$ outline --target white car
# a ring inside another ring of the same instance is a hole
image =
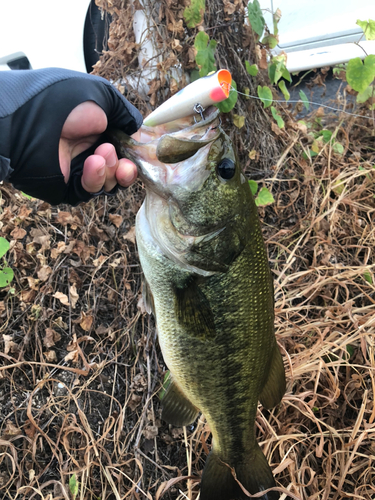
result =
[[[108,32],[109,20],[108,14],[102,18],[101,13],[93,0],[20,0],[13,2],[3,0],[1,4],[0,27],[0,70],[19,69],[38,69],[48,67],[59,67],[84,72],[92,70],[92,66],[98,59]]]
[[[375,20],[375,0],[259,0],[265,21],[271,32],[273,27],[272,14],[279,8],[281,12],[281,18],[279,22],[279,42],[274,52],[287,52],[287,67],[290,72],[300,71],[348,62],[352,58],[359,57],[363,59],[368,54],[375,54],[375,40],[366,41],[361,28],[356,24],[357,20],[366,21],[370,19]],[[358,45],[353,43],[360,41]]]
[[[94,0],[18,0],[16,13],[14,2],[4,0],[1,4],[0,27],[0,70],[19,69],[37,69],[47,67],[57,67],[90,72],[105,44],[110,20],[107,14],[103,18]],[[375,19],[375,0],[277,0],[259,0],[267,25],[272,29],[272,12],[279,8],[282,15],[279,25],[279,43],[274,52],[287,52],[287,67],[290,72],[294,72],[343,63],[355,57],[365,58],[366,54],[375,54],[375,41],[365,41],[361,28],[355,24],[357,20]],[[135,11],[142,19],[135,19],[135,32],[137,43],[141,41],[145,23],[143,11]],[[139,58],[148,57],[155,60],[155,53],[150,49]],[[352,43],[361,40],[359,44]]]

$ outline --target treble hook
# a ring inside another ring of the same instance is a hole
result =
[[[204,122],[204,116],[203,114],[205,110],[201,104],[200,103],[196,103],[193,109],[196,113],[200,114],[202,122],[203,120]],[[197,122],[196,117],[194,117],[194,120],[196,124]]]

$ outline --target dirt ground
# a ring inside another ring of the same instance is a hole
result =
[[[145,193],[140,182],[112,198],[100,198],[74,208],[53,206],[27,198],[6,185],[0,186],[0,236],[7,238],[11,246],[5,258],[16,274],[10,286],[0,290],[0,495],[2,499],[71,499],[100,500],[141,499],[196,499],[203,466],[211,445],[210,432],[203,415],[189,428],[174,428],[161,420],[158,394],[166,369],[157,341],[154,319],[144,312],[141,297],[141,270],[135,245],[134,220]],[[263,138],[241,140],[237,150],[246,173],[271,191],[276,202],[259,210],[275,286],[276,337],[285,362],[288,389],[280,405],[270,412],[259,406],[256,424],[257,437],[283,494],[282,498],[331,500],[356,499],[371,500],[375,495],[375,406],[374,399],[375,371],[374,345],[375,291],[374,281],[375,213],[375,125],[368,109],[354,109],[362,118],[342,113],[330,116],[318,109],[301,125],[288,108],[283,109],[286,127],[276,133],[266,161],[259,158],[272,131],[269,124]],[[324,143],[318,133],[328,129],[337,135],[335,141]],[[229,118],[223,118],[223,126],[232,137],[237,133]],[[338,153],[335,142],[343,146]]]

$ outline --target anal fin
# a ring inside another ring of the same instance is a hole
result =
[[[177,426],[185,426],[191,424],[197,417],[200,411],[189,401],[173,379],[170,374],[166,384],[166,389],[164,393],[161,397],[162,409],[162,419],[171,424]]]
[[[283,360],[278,347],[275,342],[268,377],[260,395],[259,400],[266,409],[270,409],[276,406],[281,400],[285,392],[286,388],[285,372],[283,364]]]

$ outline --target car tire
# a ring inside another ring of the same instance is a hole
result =
[[[102,52],[107,49],[107,44],[109,32],[109,26],[112,19],[110,15],[105,12],[102,19],[102,13],[97,5],[96,5],[94,0],[91,0],[86,17],[84,31],[84,53],[86,69],[89,74],[91,72],[93,67],[99,59]]]

